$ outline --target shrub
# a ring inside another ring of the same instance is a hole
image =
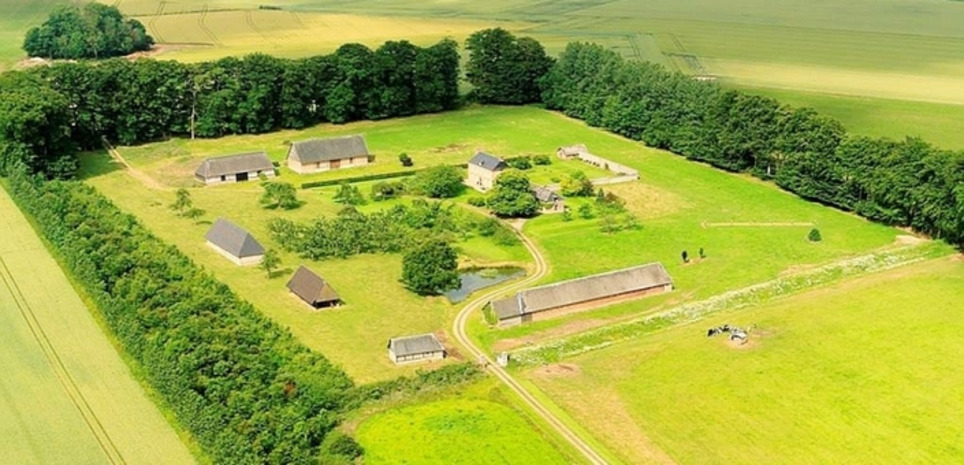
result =
[[[821,234],[818,228],[812,228],[808,235],[808,240],[811,242],[819,242],[823,239],[822,238]]]
[[[450,198],[458,196],[464,191],[465,187],[463,183],[463,175],[461,170],[452,166],[436,166],[418,172],[411,182],[412,189],[415,193],[427,196],[433,198]]]
[[[372,199],[377,202],[396,198],[404,194],[405,187],[402,182],[394,181],[382,181],[372,185],[371,195]]]
[[[488,204],[486,198],[479,196],[473,196],[468,199],[467,202],[470,205],[478,207],[484,207]]]
[[[391,179],[396,178],[413,176],[418,173],[415,171],[399,171],[395,172],[374,174],[345,178],[310,182],[301,184],[301,189],[307,189],[337,185],[347,182],[348,183],[357,183],[376,180]]]
[[[355,206],[364,205],[366,201],[363,195],[357,187],[346,182],[343,182],[334,196],[333,200],[338,203]]]
[[[551,164],[551,157],[547,155],[535,155],[532,160],[534,164],[542,166]]]
[[[561,184],[561,188],[563,196],[570,197],[587,197],[592,196],[594,192],[594,188],[591,182],[584,172],[580,171],[575,171],[566,178]]]
[[[578,212],[581,218],[586,219],[590,219],[595,216],[594,211],[591,205],[587,203],[582,205],[578,208]]]
[[[510,158],[505,160],[506,164],[511,168],[521,170],[528,170],[532,168],[532,163],[530,157],[526,156],[518,157]]]
[[[320,448],[321,452],[321,463],[329,465],[340,464],[349,464],[353,463],[355,459],[362,456],[364,451],[354,438],[338,430],[333,430],[325,439],[322,443]]]
[[[414,163],[412,159],[408,154],[403,152],[398,156],[399,160],[403,167],[409,167],[413,166]]]

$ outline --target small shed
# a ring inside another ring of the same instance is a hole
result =
[[[577,158],[583,155],[589,155],[590,153],[586,145],[584,144],[576,144],[576,145],[560,147],[557,150],[557,156],[564,159],[573,158]]]
[[[565,210],[565,205],[563,197],[553,190],[545,186],[534,186],[532,189],[533,194],[542,206],[542,213],[559,213]]]
[[[315,308],[324,308],[337,306],[341,301],[339,296],[329,283],[302,264],[287,283],[287,287],[292,293],[310,305]]]
[[[250,265],[260,263],[265,252],[263,246],[247,231],[230,221],[223,218],[219,218],[205,236],[208,245],[237,265]]]
[[[390,359],[396,364],[401,364],[427,360],[442,360],[446,355],[445,349],[434,334],[424,334],[420,335],[395,338],[390,339],[387,347]]]
[[[312,139],[292,143],[287,154],[287,165],[294,171],[298,173],[312,173],[337,169],[362,166],[369,164],[371,157],[366,141],[362,135],[351,135],[342,137],[323,139]]]
[[[479,151],[468,161],[468,176],[465,184],[479,191],[484,192],[493,188],[496,179],[501,172],[507,168],[507,165],[503,159],[484,152]]]
[[[195,172],[196,180],[206,185],[247,181],[251,179],[257,179],[260,174],[269,177],[275,177],[275,168],[266,153],[262,151],[210,158],[204,160]]]

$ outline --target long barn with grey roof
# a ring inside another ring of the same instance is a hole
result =
[[[553,313],[585,310],[658,293],[668,292],[673,289],[672,279],[659,262],[634,267],[561,282],[521,291],[510,297],[490,302],[491,309],[500,326],[510,326],[529,321]]]
[[[275,168],[265,152],[261,151],[205,159],[195,171],[196,180],[207,185],[247,181],[253,179],[257,179],[260,174],[269,177],[275,177]]]
[[[265,252],[262,245],[247,231],[230,221],[223,218],[219,218],[205,236],[208,246],[217,251],[222,255],[238,265],[248,265],[260,263]]]
[[[351,167],[363,166],[369,164],[371,157],[366,141],[362,135],[351,135],[341,137],[322,139],[312,139],[292,143],[287,156],[287,165],[294,171],[300,173],[311,173]]]
[[[434,334],[425,334],[421,335],[395,338],[389,339],[388,348],[389,357],[394,363],[399,364],[427,360],[439,360],[444,358],[446,354],[445,348],[439,341]]]

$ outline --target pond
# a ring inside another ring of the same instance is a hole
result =
[[[480,289],[498,284],[524,275],[526,270],[516,267],[499,267],[497,268],[477,268],[460,270],[459,274],[461,280],[461,284],[459,288],[444,293],[451,303],[458,303],[464,300],[473,292]]]

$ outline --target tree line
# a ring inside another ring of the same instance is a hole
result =
[[[723,89],[712,83],[702,82],[647,62],[630,61],[596,44],[570,43],[541,82],[543,103],[549,108],[635,140],[731,171],[749,173],[760,178],[772,180],[779,186],[802,197],[858,213],[864,217],[890,225],[908,227],[956,245],[964,245],[964,152],[939,149],[917,138],[896,140],[849,135],[838,121],[806,108],[794,108],[769,98]]]
[[[45,181],[18,171],[9,178],[10,191],[20,207],[32,216],[40,230],[87,293],[91,296],[115,337],[142,369],[145,377],[215,463],[234,464],[269,463],[317,463],[325,438],[338,422],[341,413],[356,396],[349,377],[317,352],[313,353],[173,247],[166,244],[86,184],[70,181]]]
[[[379,119],[455,109],[458,105],[459,54],[457,42],[447,39],[426,48],[404,41],[387,42],[374,50],[359,44],[344,44],[332,54],[301,59],[283,59],[259,54],[195,64],[170,61],[112,59],[99,62],[67,63],[4,74],[0,81],[0,162],[0,174],[7,173],[11,164],[22,163],[32,172],[42,172],[52,177],[70,177],[76,169],[76,150],[98,148],[104,138],[127,145],[175,136],[218,137],[231,134],[262,133],[279,129],[298,129],[324,122],[341,123],[362,119]]]

